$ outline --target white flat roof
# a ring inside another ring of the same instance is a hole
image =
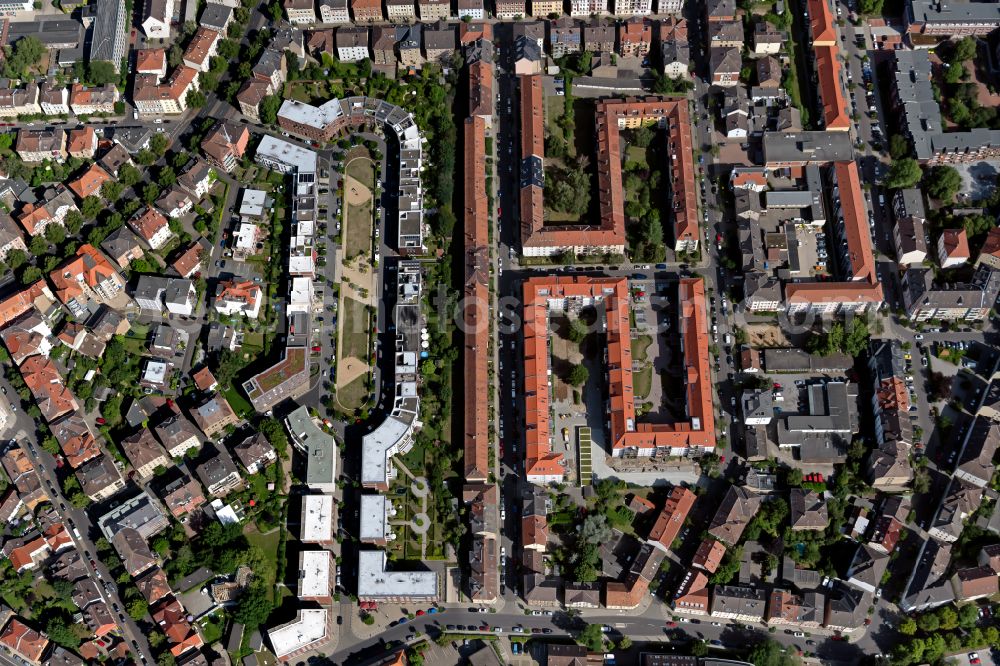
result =
[[[327,639],[327,631],[328,609],[299,609],[295,620],[286,624],[274,628],[268,631],[268,636],[275,654],[279,658],[323,640]]]
[[[360,522],[359,539],[364,540],[386,540],[388,529],[387,519],[388,507],[388,498],[380,493],[371,495],[361,495],[360,514]]]
[[[388,474],[388,454],[408,432],[410,427],[407,423],[390,416],[372,432],[363,437],[362,460],[362,484],[386,483]]]
[[[434,571],[414,572],[389,572],[385,570],[386,554],[383,550],[359,551],[358,572],[358,596],[363,597],[401,597],[399,596],[436,598],[438,591],[437,575]]]
[[[286,165],[290,168],[294,168],[300,171],[316,172],[317,157],[315,152],[265,133],[257,150],[257,156],[266,158]]]
[[[287,312],[308,312],[311,308],[313,297],[313,283],[311,279],[307,277],[294,277],[292,281],[289,298],[289,303],[287,307]]]
[[[258,217],[263,215],[264,206],[266,198],[265,192],[261,190],[245,189],[243,192],[243,196],[239,212],[240,215],[244,215]]]
[[[289,271],[293,273],[310,273],[314,272],[314,260],[312,256],[293,256],[289,258]]]
[[[320,494],[322,495],[307,495],[303,496],[301,535],[301,541],[308,543],[324,542],[333,540],[333,517],[334,499],[332,495]]]
[[[344,115],[339,99],[332,99],[319,107],[293,100],[285,100],[279,109],[278,116],[300,124],[323,130],[331,123]]]
[[[301,551],[300,556],[300,564],[298,594],[298,598],[315,597],[327,597],[331,595],[333,575],[333,560],[330,551],[322,550],[318,551]]]
[[[241,222],[235,236],[235,241],[234,248],[244,250],[253,250],[258,236],[257,232],[258,228],[256,224]],[[244,214],[241,209],[241,214]]]

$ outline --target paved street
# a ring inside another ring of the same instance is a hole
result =
[[[52,501],[53,508],[64,521],[71,534],[86,568],[92,578],[96,579],[101,593],[111,607],[127,641],[137,650],[140,656],[152,663],[151,651],[145,636],[130,617],[124,611],[124,606],[105,564],[95,557],[96,547],[93,541],[100,536],[93,516],[68,504],[59,487],[56,472],[56,461],[51,455],[33,443],[35,428],[33,421],[19,406],[3,436],[17,440],[27,453]],[[0,385],[6,389],[6,396],[16,402],[18,397],[5,378],[0,377]],[[79,530],[79,538],[74,530]]]

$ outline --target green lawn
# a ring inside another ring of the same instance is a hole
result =
[[[341,325],[341,333],[342,337],[341,352],[343,357],[352,357],[367,362],[369,357],[369,337],[370,331],[369,318],[366,306],[362,303],[354,299],[345,296],[342,300]]]
[[[337,400],[344,408],[349,410],[358,409],[364,405],[368,398],[370,392],[366,387],[366,381],[369,375],[362,375],[341,388],[337,392]]]
[[[275,529],[266,534],[262,534],[255,529],[250,528],[244,531],[248,542],[253,546],[259,547],[264,554],[266,563],[270,565],[265,568],[268,570],[261,572],[254,572],[265,577],[264,581],[269,589],[269,593],[273,601],[273,593],[277,572],[277,564],[278,548],[280,541],[280,529]]]
[[[231,386],[222,390],[222,393],[236,414],[241,417],[245,418],[253,414],[254,410],[250,402],[248,402],[238,390]]]
[[[366,202],[360,205],[348,205],[345,214],[345,235],[344,256],[348,258],[363,252],[370,252],[372,245],[373,227],[372,202],[370,197]],[[375,164],[368,156],[358,156],[350,159],[346,169],[346,176],[352,177],[373,192],[375,187]]]
[[[206,645],[210,645],[222,639],[225,628],[225,619],[223,614],[220,613],[207,616],[198,622]]]
[[[641,362],[647,360],[647,354],[648,348],[652,342],[651,336],[643,335],[635,339],[632,344],[632,355],[634,360]]]
[[[649,396],[651,388],[652,378],[652,367],[646,367],[641,370],[634,373],[633,378],[634,393],[636,398],[643,399]]]

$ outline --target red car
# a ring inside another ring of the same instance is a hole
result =
[[[677,626],[677,623],[672,621],[670,621],[666,623],[667,628],[668,627],[673,628]]]
[[[317,353],[321,351],[321,347],[319,346],[313,346],[312,348],[312,352],[317,352]]]
[[[106,425],[106,421],[107,420],[102,417],[97,417],[95,422],[99,425]]]

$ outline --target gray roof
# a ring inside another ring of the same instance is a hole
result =
[[[906,271],[902,280],[904,305],[911,315],[922,309],[934,308],[939,309],[961,308],[978,309],[989,309],[994,305],[1000,292],[1000,273],[985,265],[979,265],[970,282],[958,282],[937,285],[933,283],[933,273],[928,269],[920,267],[911,268]]]
[[[208,487],[220,482],[233,475],[239,476],[239,472],[235,464],[227,452],[212,448],[208,449],[209,458],[203,463],[197,466],[195,472],[199,479]]]
[[[83,44],[85,31],[81,22],[75,19],[63,18],[55,18],[51,19],[37,19],[30,21],[18,21],[10,22],[7,37],[7,44],[11,45],[21,38],[32,36],[38,39],[48,48],[75,48]]]
[[[106,61],[111,63],[117,72],[120,68],[128,31],[127,25],[128,17],[124,0],[96,0],[94,15],[95,19],[91,34],[90,61]]]
[[[457,48],[457,35],[455,30],[449,26],[443,27],[425,28],[424,33],[424,47],[426,51],[449,50],[453,50]]]
[[[765,132],[763,140],[763,150],[766,163],[789,163],[806,162],[821,163],[841,161],[852,161],[854,157],[854,149],[848,132],[804,131],[802,132]]]
[[[89,461],[76,470],[76,476],[81,485],[83,492],[88,495],[92,495],[101,491],[108,487],[117,483],[121,480],[121,475],[109,456],[103,455],[93,460]]]
[[[207,3],[199,19],[199,25],[214,29],[221,32],[232,18],[234,9],[223,4]]]
[[[715,615],[721,613],[733,613],[745,616],[764,618],[768,593],[763,589],[746,586],[718,585],[712,589],[710,608],[710,614]]]
[[[966,2],[961,0],[945,3],[932,0],[909,0],[905,8],[906,18],[908,22],[950,25],[955,24],[972,24],[1000,26],[1000,5],[992,2]]]
[[[101,244],[101,248],[111,257],[117,261],[118,257],[124,256],[128,252],[136,248],[143,252],[145,246],[137,235],[128,228],[127,225],[123,225],[109,234]]]

